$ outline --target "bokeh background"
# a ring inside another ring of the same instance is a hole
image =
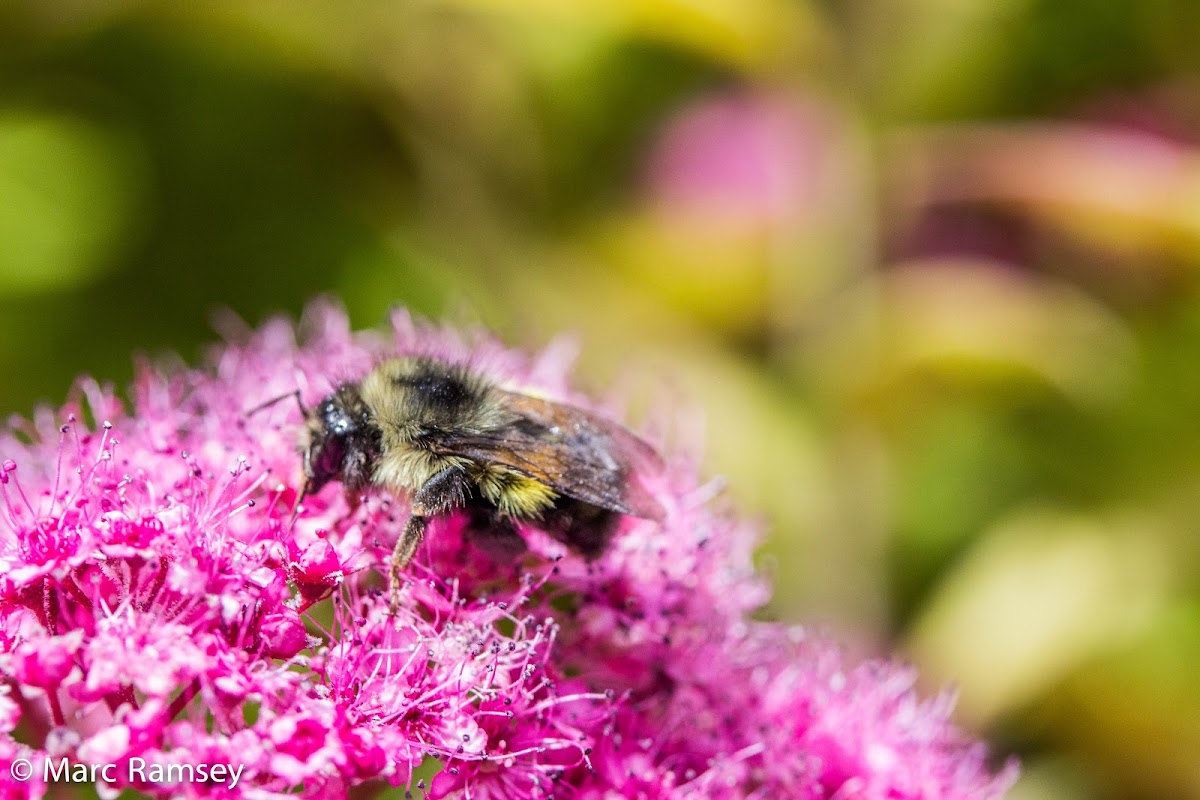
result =
[[[710,472],[727,476],[729,495],[770,532],[761,559],[779,586],[768,615],[825,626],[859,653],[896,652],[920,665],[928,686],[958,685],[960,722],[1025,761],[1015,799],[1200,798],[1200,46],[1200,3],[1184,0],[428,0],[404,3],[273,0],[154,4],[130,0],[0,1],[0,414],[28,414],[37,402],[60,403],[80,372],[126,384],[135,352],[197,359],[222,307],[254,325],[275,311],[297,315],[318,292],[339,296],[358,327],[377,326],[396,302],[429,316],[491,326],[516,345],[536,347],[567,331],[580,343],[580,383],[630,398],[633,416],[678,415],[677,447],[703,451]]]

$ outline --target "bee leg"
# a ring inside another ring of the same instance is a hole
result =
[[[411,514],[389,560],[389,591],[391,612],[394,616],[399,606],[400,574],[413,558],[422,540],[430,518],[463,506],[470,487],[465,471],[459,467],[447,467],[433,476],[414,494],[411,506]]]
[[[478,506],[471,508],[465,532],[477,545],[496,561],[515,561],[529,548],[519,533],[516,525],[512,519],[498,514],[494,508]]]
[[[578,501],[563,499],[545,517],[543,527],[556,538],[565,543],[589,560],[599,557],[607,548],[616,530],[620,517],[618,513]]]
[[[410,516],[401,535],[396,544],[389,562],[389,609],[394,617],[399,607],[401,581],[400,576],[402,571],[412,559],[423,538],[429,519],[425,516],[414,515]]]

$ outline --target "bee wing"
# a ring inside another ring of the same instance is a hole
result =
[[[661,458],[650,445],[623,427],[575,407],[517,393],[498,391],[505,409],[513,416],[505,426],[489,432],[447,432],[437,437],[436,449],[444,454],[461,456],[483,463],[501,464],[546,484],[561,494],[601,508],[647,519],[661,519],[663,512],[661,505],[638,481],[638,475],[662,470]]]

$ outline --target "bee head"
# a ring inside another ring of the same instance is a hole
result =
[[[327,483],[334,480],[341,481],[348,491],[357,491],[369,483],[375,459],[379,449],[379,433],[355,384],[344,384],[307,413],[306,438],[301,447],[307,484],[305,493],[316,493]]]

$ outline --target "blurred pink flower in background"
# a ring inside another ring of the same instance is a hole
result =
[[[795,97],[759,94],[727,95],[711,98],[686,109],[669,123],[654,146],[648,170],[649,194],[662,212],[690,222],[701,230],[724,235],[793,223],[812,214],[820,201],[831,159],[833,124],[828,112],[814,102]]]
[[[1200,249],[1200,219],[1196,211],[1200,188],[1200,155],[1194,147],[1159,134],[1117,125],[1036,122],[1004,125],[966,124],[926,127],[895,137],[896,164],[893,177],[899,202],[907,208],[900,218],[911,217],[914,210],[928,215],[963,208],[999,210],[1028,227],[1054,231],[1086,247],[1089,253],[1109,255],[1109,260],[1083,259],[1083,263],[1125,272],[1170,273],[1170,260],[1162,264],[1162,255],[1183,255],[1190,261]],[[1038,260],[1027,253],[1016,260],[1026,262]]]
[[[317,304],[305,318],[302,344],[283,320],[237,335],[196,371],[140,366],[127,410],[110,389],[85,379],[63,410],[43,409],[0,441],[0,676],[0,796],[42,796],[43,761],[64,758],[95,763],[230,764],[240,769],[238,782],[179,783],[119,780],[102,793],[128,787],[156,796],[343,797],[351,787],[401,785],[437,798],[995,798],[1016,777],[1014,764],[992,773],[983,749],[949,725],[949,697],[919,701],[911,669],[884,662],[847,665],[835,645],[802,629],[750,619],[770,593],[751,563],[757,532],[721,509],[690,465],[676,460],[652,488],[667,514],[661,523],[628,518],[608,553],[588,563],[536,529],[525,531],[531,550],[518,561],[495,561],[463,538],[461,519],[438,520],[410,569],[399,616],[389,616],[377,570],[408,510],[404,498],[374,495],[353,511],[335,489],[311,498],[293,530],[287,524],[300,476],[294,443],[300,415],[291,403],[247,419],[243,410],[298,386],[309,404],[386,353],[415,352],[468,361],[488,374],[579,405],[589,402],[567,389],[567,365],[555,349],[532,360],[479,336],[469,340],[395,315],[390,336],[351,333],[340,310]],[[34,763],[34,780],[17,782],[9,768],[21,757]],[[729,181],[756,180],[753,165],[730,166]]]
[[[840,281],[844,251],[866,247],[872,225],[863,222],[861,206],[868,181],[862,142],[852,118],[817,93],[796,89],[788,91],[728,91],[701,98],[680,108],[666,121],[647,150],[638,215],[622,218],[602,239],[605,257],[635,279],[639,290],[659,297],[671,307],[742,336],[761,337],[764,327],[789,324],[802,316]]]

